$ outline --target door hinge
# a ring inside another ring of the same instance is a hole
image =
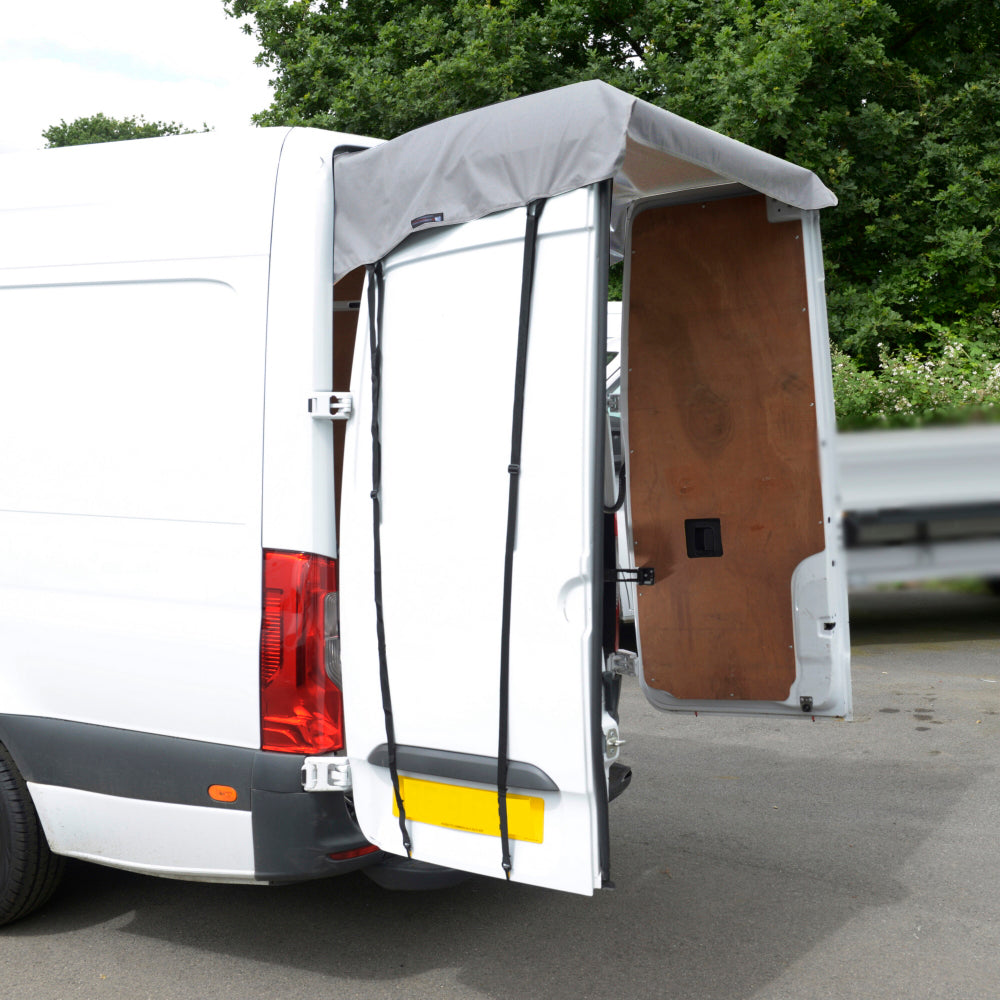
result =
[[[809,210],[795,207],[772,198],[766,197],[766,216],[769,223],[777,223],[804,219],[809,214]]]
[[[350,393],[342,392],[325,392],[312,394],[308,400],[308,411],[315,419],[348,420],[353,412],[353,400]]]
[[[303,790],[309,792],[337,791],[342,792],[351,791],[352,781],[349,759],[345,757],[312,757],[304,759],[301,771],[301,779]]]

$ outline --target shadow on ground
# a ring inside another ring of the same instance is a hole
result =
[[[850,599],[851,637],[854,645],[963,641],[1000,638],[1000,596],[989,594],[970,594],[940,590],[917,588],[881,591],[877,590],[851,592]]]
[[[411,894],[386,894],[361,875],[285,888],[230,887],[171,882],[81,865],[74,869],[59,898],[43,914],[7,932],[50,938],[120,919],[119,933],[134,936],[136,956],[156,942],[247,962],[254,979],[233,996],[266,997],[290,973],[317,973],[331,978],[331,993],[340,996],[413,996],[416,978],[439,970],[474,996],[743,998],[786,970],[862,909],[895,903],[906,895],[896,870],[962,793],[967,780],[955,772],[929,779],[917,768],[849,761],[832,782],[822,761],[739,744],[711,747],[710,758],[693,740],[659,738],[658,764],[670,773],[661,781],[652,767],[641,769],[632,789],[614,805],[612,838],[618,888],[585,899],[478,878],[448,891]],[[829,839],[828,802],[835,801],[842,820],[834,843]],[[201,972],[177,972],[194,988]]]
[[[584,899],[479,877],[440,893],[388,894],[359,874],[286,888],[233,887],[164,881],[83,865],[75,866],[58,898],[40,914],[4,932],[44,951],[110,934],[132,964],[118,975],[117,996],[275,997],[324,996],[373,998],[427,996],[510,998],[747,998],[829,950],[831,939],[854,918],[895,905],[919,890],[906,864],[928,838],[941,837],[953,810],[994,759],[920,749],[916,739],[948,739],[949,725],[915,734],[904,695],[894,701],[895,666],[858,671],[862,723],[664,717],[647,707],[634,683],[623,694],[623,715],[635,777],[631,789],[612,805],[612,859],[617,889]],[[853,640],[861,645],[891,641],[886,633],[933,642],[939,636],[995,637],[1000,603],[988,597],[926,602],[889,594],[872,594],[857,606]],[[168,995],[151,986],[152,967],[169,970],[177,989]],[[941,699],[937,717],[949,719]]]

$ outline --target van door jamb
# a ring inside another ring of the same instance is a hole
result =
[[[604,470],[606,419],[605,380],[605,364],[607,333],[608,270],[610,265],[610,233],[612,182],[608,180],[598,184],[598,209],[593,312],[595,345],[594,419],[596,424],[593,438],[595,445],[592,507],[593,512],[591,551],[595,577],[592,588],[591,694],[592,744],[592,761],[597,829],[599,869],[603,888],[614,888],[610,875],[610,846],[608,798],[604,755],[603,718],[603,674],[605,665],[603,643],[603,563],[605,519],[603,515],[604,501]]]

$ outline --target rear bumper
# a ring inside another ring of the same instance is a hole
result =
[[[304,757],[41,717],[0,714],[0,740],[8,749],[36,796],[45,795],[45,803],[36,802],[53,851],[126,869],[182,878],[275,883],[314,879],[367,867],[383,857],[379,851],[349,856],[370,847],[353,818],[349,801],[341,791],[305,792],[300,779]],[[218,802],[207,794],[211,785],[227,785],[237,793],[233,802]]]
[[[346,794],[337,791],[303,792],[301,782],[302,756],[256,752],[252,779],[251,802],[255,871],[255,880],[276,883],[290,882],[319,878],[365,868],[379,861],[384,855],[378,850],[355,857],[342,857],[370,846],[355,821]]]

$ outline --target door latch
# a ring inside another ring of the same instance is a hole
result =
[[[630,568],[618,568],[613,574],[609,572],[606,582],[629,583],[636,583],[641,586],[652,586],[655,582],[655,567],[632,567]]]
[[[618,729],[613,728],[605,730],[605,750],[604,755],[606,759],[612,759],[617,757],[620,747],[625,745],[626,741],[621,739]]]
[[[314,418],[347,421],[353,412],[353,400],[350,393],[325,392],[312,394],[308,400],[308,411]]]
[[[636,676],[638,657],[636,653],[628,650],[616,650],[608,654],[606,668],[608,672],[615,675]]]

